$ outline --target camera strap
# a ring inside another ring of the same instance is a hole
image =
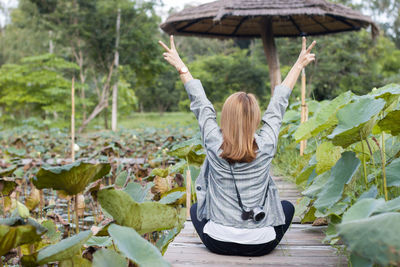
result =
[[[229,164],[230,166],[230,171],[233,178],[235,188],[238,200],[239,205],[242,210],[242,211],[247,212],[244,208],[239,192],[237,186],[235,177],[233,173],[232,166],[233,165]],[[261,207],[264,207],[268,193],[269,185],[269,180],[268,183],[265,197],[263,203]]]

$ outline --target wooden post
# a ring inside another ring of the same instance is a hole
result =
[[[186,206],[187,210],[186,214],[187,216],[187,220],[190,220],[190,216],[191,198],[191,173],[189,167],[186,172]]]
[[[305,70],[303,67],[302,71],[301,80],[301,123],[303,123],[308,120],[308,108],[306,104],[305,98],[306,94],[306,79]],[[305,148],[306,148],[307,140],[302,140],[300,143],[300,156],[303,156]]]
[[[280,66],[279,59],[275,43],[273,31],[273,27],[272,18],[264,18],[261,23],[261,36],[263,43],[264,51],[267,61],[269,68],[269,73],[271,84],[271,97],[273,94],[274,88],[281,83],[281,79]]]
[[[71,95],[71,108],[72,106],[71,115],[71,158],[73,163],[75,160],[75,152],[74,148],[75,142],[74,143],[75,135],[75,93],[74,82],[75,78],[73,76],[72,80]]]

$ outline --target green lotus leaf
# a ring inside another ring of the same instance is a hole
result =
[[[102,249],[96,251],[93,255],[93,266],[98,267],[111,267],[109,266],[118,267],[127,267],[128,265],[126,258],[113,250],[107,249],[102,248]]]
[[[137,202],[140,203],[144,202],[145,199],[149,191],[154,185],[154,183],[152,182],[148,182],[143,188],[139,183],[135,182],[131,182],[127,184],[126,188],[122,189],[126,192]]]
[[[77,267],[75,266],[84,267],[91,267],[92,265],[92,263],[88,260],[78,255],[76,255],[71,258],[66,260],[64,260],[59,263],[59,267]]]
[[[396,158],[398,159],[393,160],[390,164],[386,166],[386,172],[387,186],[392,187],[390,186],[395,186],[400,187],[400,158]]]
[[[181,191],[174,191],[176,192],[172,192],[166,195],[159,200],[158,203],[165,204],[172,204],[176,202],[182,198],[183,198],[186,193]]]
[[[16,170],[18,166],[11,166],[5,169],[0,169],[0,177],[7,177],[12,175],[15,170]]]
[[[297,129],[294,135],[297,142],[308,139],[324,130],[332,127],[336,125],[338,121],[336,117],[336,112],[344,105],[345,105],[351,101],[353,97],[353,92],[348,91],[343,93],[331,101],[323,103],[318,112],[306,122],[301,124]]]
[[[388,132],[392,134],[391,135],[395,136],[400,134],[400,110],[396,110],[389,112],[383,119],[378,122],[379,129],[382,131]]]
[[[330,173],[331,172],[327,171],[315,177],[312,184],[303,191],[301,192],[302,194],[311,198],[315,198],[317,195],[323,188],[329,179],[330,177]]]
[[[15,181],[6,179],[0,178],[0,191],[2,195],[7,196],[11,194],[14,191],[18,184]]]
[[[115,180],[115,185],[122,187],[124,186],[128,177],[128,173],[127,171],[123,171],[119,173]]]
[[[200,139],[196,138],[193,138],[186,141],[180,143],[172,147],[172,148],[168,153],[169,155],[183,159],[186,159],[191,151],[197,151],[201,149],[202,149],[202,144]]]
[[[180,228],[177,227],[170,230],[166,231],[165,230],[161,237],[157,240],[156,244],[155,244],[157,248],[161,251],[162,255],[164,255],[168,247],[168,246],[180,232],[181,228]]]
[[[86,241],[85,246],[94,246],[103,247],[107,247],[112,245],[112,241],[110,237],[108,236],[93,236],[88,240]]]
[[[309,197],[305,196],[306,197],[303,197],[299,200],[297,202],[295,206],[295,216],[301,216],[305,213],[309,206],[311,199]]]
[[[314,206],[310,206],[308,210],[304,215],[301,220],[301,223],[308,223],[313,222],[316,218],[315,214],[316,210]]]
[[[314,170],[316,165],[314,164],[313,164],[305,167],[302,171],[296,178],[296,184],[299,185],[300,185],[306,182]]]
[[[342,147],[332,145],[332,142],[324,142],[317,147],[316,154],[317,165],[316,166],[316,172],[317,174],[321,174],[326,171],[330,169],[334,166],[341,156],[341,154],[343,151]]]
[[[336,202],[332,207],[328,209],[323,212],[316,210],[315,215],[317,217],[327,217],[331,215],[341,216],[346,210],[349,205],[349,203],[343,202]]]
[[[378,189],[377,189],[376,185],[372,185],[368,191],[364,191],[358,199],[359,200],[367,198],[374,198],[376,197],[378,193]]]
[[[41,240],[41,236],[48,230],[42,226],[33,219],[32,218],[24,219],[20,217],[11,217],[13,218],[0,219],[0,256],[4,255],[12,249],[21,245],[26,244],[31,244]]]
[[[69,195],[74,195],[79,193],[83,191],[88,184],[102,178],[103,177],[108,174],[111,168],[111,165],[107,163],[101,163],[97,164],[85,163],[79,161],[77,162],[59,167],[42,167],[38,172],[36,176],[32,180],[33,184],[39,189],[48,188],[52,188],[56,190],[62,190]]]
[[[322,190],[318,195],[318,197],[314,204],[315,207],[322,212],[326,209],[328,209],[334,205],[342,196],[344,185],[349,183],[356,172],[360,165],[360,160],[356,157],[354,152],[345,151],[347,152],[342,153],[342,156],[331,170],[331,175],[328,181]]]
[[[374,212],[374,214],[388,212],[400,211],[400,197],[397,197],[397,198],[387,201],[378,206]]]
[[[38,251],[37,258],[37,264],[40,265],[45,264],[50,262],[61,261],[71,259],[76,255],[80,253],[80,250],[84,243],[92,236],[92,232],[89,230],[80,233],[71,237],[64,239],[54,245],[50,245]]]
[[[126,255],[129,259],[133,261],[139,266],[155,266],[159,267],[166,266],[171,266],[167,261],[165,261],[158,249],[146,240],[139,235],[134,229],[127,227],[121,226],[116,224],[112,224],[108,230],[116,245],[120,251]]]
[[[354,220],[342,223],[338,225],[338,230],[339,234],[347,245],[350,251],[359,257],[367,259],[383,266],[387,266],[390,264],[396,266],[400,264],[400,237],[400,213],[389,212],[362,219]]]
[[[342,220],[343,223],[354,220],[366,218],[370,216],[377,208],[385,202],[383,199],[382,199],[365,198],[357,202],[352,206],[348,209],[346,213],[344,213]]]
[[[372,267],[373,265],[371,261],[367,259],[357,256],[359,255],[351,254],[350,257],[351,266],[354,267]]]
[[[389,84],[377,89],[373,89],[371,93],[368,94],[376,98],[381,98],[385,100],[385,109],[386,109],[398,100],[400,95],[400,85],[398,84]]]
[[[364,155],[365,157],[365,161],[369,161],[371,156],[370,153],[370,149],[369,151],[368,144],[369,144],[370,147],[372,152],[373,153],[379,150],[379,148],[376,143],[371,139],[373,138],[367,138],[368,142],[367,144],[366,140],[364,140],[360,141],[352,145],[352,146],[351,150],[357,153],[360,160],[363,160]],[[363,151],[362,144],[364,147],[364,153],[363,155]]]
[[[120,225],[132,227],[140,234],[156,231],[171,229],[183,224],[185,220],[185,209],[155,202],[150,202],[138,203],[131,198],[128,193],[121,190],[117,190],[112,188],[101,189],[97,194],[98,200],[102,208],[108,212],[114,219]]]
[[[343,147],[346,147],[352,144],[368,137],[372,130],[377,116],[384,106],[386,102],[382,99],[378,99],[362,97],[358,99],[354,102],[345,106],[337,112],[338,124],[331,134],[328,137],[334,145],[339,145]]]
[[[290,109],[291,110],[286,111],[282,120],[282,123],[287,124],[287,123],[296,122],[300,120],[300,113],[299,111]]]
[[[169,170],[167,169],[156,168],[152,170],[150,174],[150,175],[163,177],[164,178],[168,176],[169,172]]]

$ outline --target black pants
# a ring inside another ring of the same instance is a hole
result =
[[[192,206],[190,212],[192,222],[200,238],[204,244],[210,251],[218,254],[229,255],[252,256],[260,256],[265,255],[269,253],[278,245],[287,229],[288,229],[293,218],[294,212],[294,207],[289,201],[283,200],[281,202],[285,216],[285,224],[274,227],[276,234],[276,238],[269,242],[261,244],[242,244],[230,242],[225,242],[216,240],[211,237],[203,232],[204,227],[208,220],[204,219],[201,221],[198,220],[196,215],[197,209],[197,202]]]

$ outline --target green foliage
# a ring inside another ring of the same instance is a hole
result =
[[[38,115],[43,116],[45,112],[50,113],[65,112],[70,110],[70,103],[69,99],[71,84],[70,80],[66,78],[64,73],[79,68],[74,64],[66,61],[51,54],[45,54],[43,55],[25,58],[21,60],[20,64],[6,64],[0,67],[0,108],[11,116],[2,116],[2,122],[16,118],[13,115],[26,116]]]
[[[41,240],[41,236],[48,230],[42,226],[33,219],[29,218],[28,219],[24,219],[20,217],[10,217],[12,218],[0,219],[0,256],[4,255],[12,249],[21,245],[26,244],[31,244],[37,241]]]
[[[352,220],[347,222],[343,222],[338,226],[340,237],[341,235],[348,246],[351,252],[360,257],[366,259],[384,266],[390,265],[398,265],[400,262],[400,256],[398,252],[400,249],[400,213],[396,212],[389,212],[366,218]]]
[[[97,164],[84,163],[80,161],[59,167],[42,167],[32,181],[35,186],[39,189],[48,188],[52,188],[56,190],[62,190],[70,195],[74,195],[82,192],[86,187],[90,183],[102,178],[109,173],[111,168],[110,164],[103,163]]]
[[[103,267],[113,266],[118,267],[124,267],[128,266],[128,265],[125,258],[121,255],[113,250],[103,248],[95,252],[93,256],[93,264],[94,266]]]
[[[140,266],[171,266],[168,262],[164,260],[161,254],[156,247],[155,247],[146,240],[141,237],[136,231],[131,228],[112,224],[108,229],[109,232],[119,250],[127,256],[131,260]]]
[[[100,204],[114,219],[118,224],[134,228],[138,233],[142,234],[154,231],[158,231],[162,230],[171,229],[184,223],[185,217],[185,209],[183,209],[155,202],[150,202],[136,203],[126,192],[110,188],[100,190],[97,195]]]
[[[376,117],[383,108],[386,102],[382,99],[360,98],[354,102],[345,106],[337,112],[338,123],[336,127],[328,137],[334,145],[339,145],[345,148],[346,147],[369,136],[375,123]]]
[[[38,250],[36,261],[40,265],[52,262],[59,261],[67,260],[79,253],[81,248],[86,241],[92,236],[92,232],[89,230],[87,230],[71,237],[64,239],[58,243],[46,247],[39,251]]]

